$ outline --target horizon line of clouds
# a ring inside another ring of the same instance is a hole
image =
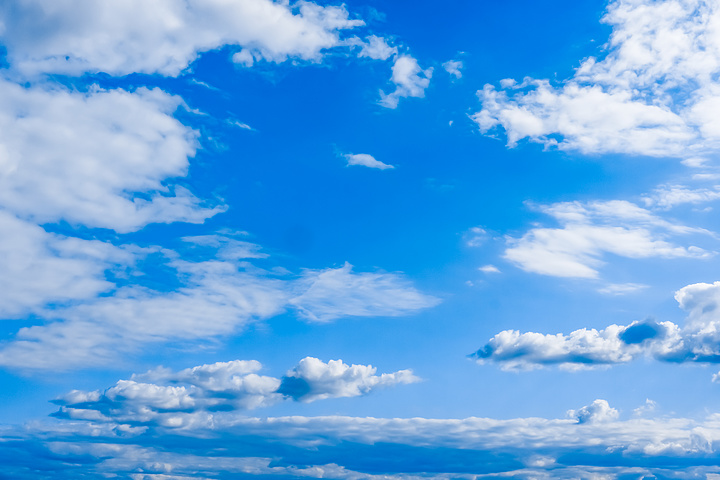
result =
[[[573,371],[627,363],[643,357],[650,357],[660,362],[716,364],[720,362],[720,281],[712,284],[700,283],[685,286],[676,292],[675,298],[681,308],[688,313],[685,325],[681,327],[669,321],[659,322],[650,318],[626,326],[613,324],[601,330],[583,328],[573,331],[569,335],[528,332],[524,333],[514,330],[505,330],[495,335],[481,348],[469,356],[481,364],[492,362],[498,364],[505,370],[530,370],[552,366]],[[713,382],[720,382],[720,372],[712,377]]]
[[[187,423],[169,422],[122,423],[120,414],[109,420],[70,420],[62,415],[50,422],[29,425],[2,433],[4,448],[0,456],[7,473],[18,473],[17,478],[46,478],[49,471],[55,479],[76,478],[81,475],[125,474],[135,478],[232,478],[237,475],[286,475],[316,478],[330,477],[351,480],[496,477],[562,479],[623,475],[673,477],[693,472],[702,477],[720,472],[719,466],[707,464],[717,456],[720,443],[720,414],[709,414],[703,421],[665,416],[647,417],[657,405],[650,400],[634,411],[632,419],[622,420],[619,411],[602,398],[580,408],[568,410],[564,419],[524,418],[498,419],[475,417],[456,419],[347,417],[338,415],[313,417],[245,417],[233,411],[203,412]],[[177,372],[157,371],[153,374],[201,385],[205,392],[222,389],[229,381],[234,389],[240,383],[225,375],[233,363],[202,366]],[[100,392],[84,405],[109,410],[127,402],[143,414],[143,404],[155,409],[158,398],[155,394],[103,399]]]

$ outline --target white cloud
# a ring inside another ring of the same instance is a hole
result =
[[[345,154],[344,157],[347,161],[348,166],[354,165],[358,165],[382,170],[396,168],[392,165],[386,164],[382,162],[377,160],[372,156],[368,154]]]
[[[167,427],[191,427],[196,417],[207,418],[206,412],[247,410],[265,407],[286,399],[308,402],[324,399],[366,395],[377,388],[420,381],[409,369],[387,374],[375,375],[376,369],[368,365],[346,365],[340,360],[331,360],[328,364],[312,357],[305,357],[283,378],[257,375],[262,366],[259,362],[238,360],[197,366],[176,372],[161,367],[140,375],[133,375],[132,380],[120,380],[113,386],[103,391],[72,391],[53,402],[61,406],[56,415],[66,418],[107,422],[155,424]]]
[[[648,285],[633,283],[624,283],[622,284],[609,284],[602,288],[598,290],[601,293],[613,295],[623,295],[641,290],[648,288]]]
[[[551,365],[557,365],[566,369],[580,369],[628,362],[641,357],[648,356],[660,361],[675,363],[698,363],[713,364],[720,363],[720,281],[712,284],[700,283],[686,286],[676,292],[675,298],[682,309],[688,312],[685,325],[681,327],[671,322],[657,322],[651,319],[633,323],[627,326],[611,325],[602,330],[580,328],[568,335],[560,334],[523,333],[513,330],[502,331],[493,337],[486,345],[470,356],[479,362],[496,361],[505,369],[530,369]],[[720,378],[719,374],[713,377],[713,382]]]
[[[443,68],[451,75],[458,79],[462,77],[461,69],[463,68],[463,62],[455,60],[450,60],[442,64]]]
[[[662,185],[654,190],[652,194],[643,198],[644,203],[648,206],[664,209],[670,209],[676,206],[689,203],[696,204],[709,202],[720,199],[720,186],[716,186],[712,189],[703,188],[701,189],[692,189],[682,185]]]
[[[533,228],[520,238],[508,238],[508,246],[503,257],[527,271],[547,275],[565,277],[596,278],[603,254],[609,253],[628,258],[647,258],[651,257],[674,258],[706,258],[712,254],[696,246],[684,247],[676,245],[665,240],[670,234],[685,234],[702,230],[671,223],[630,202],[625,201],[588,202],[564,202],[541,207],[541,211],[555,218],[560,224],[561,228]]]
[[[336,269],[307,270],[298,278],[287,276],[276,278],[267,272],[235,258],[258,254],[255,249],[229,242],[220,245],[218,256],[225,259],[195,262],[173,259],[166,265],[176,270],[177,280],[183,285],[176,290],[158,291],[133,285],[115,289],[111,295],[95,298],[84,298],[84,302],[59,308],[41,309],[41,305],[35,305],[36,314],[46,319],[46,324],[21,328],[13,339],[0,346],[0,365],[17,369],[66,369],[105,365],[138,351],[143,344],[178,341],[207,341],[235,333],[250,323],[277,315],[289,308],[295,309],[307,320],[326,322],[349,316],[398,316],[405,315],[439,304],[439,299],[421,293],[399,274],[385,273],[353,273],[349,264]],[[199,237],[212,246],[216,238]],[[38,300],[42,301],[55,292],[51,290]],[[106,283],[99,282],[99,287],[109,287]],[[176,252],[164,252],[171,256],[177,256]]]
[[[390,46],[385,38],[373,35],[367,36],[367,43],[361,42],[362,48],[357,57],[366,57],[377,60],[386,60],[391,57],[398,54],[398,49],[394,46]]]
[[[496,266],[492,265],[489,264],[478,268],[478,270],[484,273],[500,273],[500,271]]]
[[[135,92],[94,90],[86,94],[66,90],[61,87],[26,88],[0,79],[0,206],[40,223],[67,221],[72,224],[109,228],[121,232],[133,231],[153,222],[167,223],[178,221],[198,223],[221,211],[224,207],[205,208],[201,201],[182,186],[166,186],[173,179],[187,175],[190,157],[195,155],[196,133],[171,116],[183,100],[159,90],[139,89]]]
[[[606,400],[600,399],[595,399],[592,403],[577,410],[570,410],[567,412],[568,416],[576,419],[579,424],[596,423],[604,423],[616,421],[619,416],[619,412],[615,409],[609,406],[609,404]]]
[[[317,62],[325,50],[341,45],[340,31],[364,25],[364,21],[351,18],[343,6],[321,6],[311,2],[286,3],[267,0],[245,0],[230,2],[218,0],[161,0],[150,3],[140,0],[115,0],[99,3],[89,0],[59,0],[49,4],[38,0],[24,0],[3,6],[4,28],[0,35],[8,51],[8,60],[14,68],[25,74],[50,73],[77,75],[87,72],[106,72],[112,75],[125,75],[137,72],[176,76],[201,53],[227,45],[243,47],[235,60],[248,65],[260,60],[279,62],[292,58]]]
[[[343,316],[398,316],[439,304],[439,299],[421,293],[411,286],[407,280],[395,273],[352,273],[352,265],[345,263],[343,267],[320,270],[307,270],[298,281],[297,287],[302,293],[288,302],[310,321],[327,322]]]
[[[418,64],[417,60],[411,56],[407,55],[399,55],[395,60],[392,70],[392,75],[391,80],[396,86],[395,92],[387,94],[381,90],[380,94],[381,98],[379,104],[385,107],[393,109],[397,107],[400,98],[410,97],[423,98],[425,94],[425,90],[429,85],[433,70],[431,67],[423,71]]]
[[[720,70],[720,37],[717,33],[720,22],[720,9],[715,3],[702,0],[670,0],[662,2],[639,0],[615,0],[608,5],[608,12],[603,21],[613,27],[605,58],[598,60],[592,57],[584,60],[571,79],[555,87],[547,80],[526,79],[520,84],[510,80],[501,82],[502,92],[487,84],[479,94],[483,109],[472,117],[484,133],[499,125],[506,131],[509,147],[525,138],[543,145],[590,154],[615,153],[686,158],[691,165],[697,157],[720,148],[720,124],[715,113],[720,102],[720,84],[716,81]]]
[[[309,402],[327,398],[352,397],[366,394],[379,387],[419,382],[419,378],[413,375],[411,370],[403,370],[389,374],[375,375],[376,369],[370,365],[346,365],[340,360],[330,360],[327,364],[314,357],[306,357],[300,361],[298,365],[283,378],[283,384],[278,391],[302,402]]]
[[[41,227],[21,220],[0,209],[0,229],[3,233],[0,239],[0,318],[19,317],[38,312],[46,303],[62,304],[69,301],[87,300],[101,293],[112,289],[114,285],[105,279],[105,270],[114,269],[121,270],[132,265],[137,257],[132,248],[122,248],[96,240],[86,240],[49,233]]]
[[[474,417],[459,419],[350,417],[340,416],[246,418],[234,412],[204,412],[183,426],[152,424],[152,428],[111,423],[69,421],[31,425],[3,433],[3,471],[21,478],[40,478],[48,471],[60,480],[89,476],[121,475],[139,479],[218,478],[229,475],[258,476],[276,475],[357,480],[406,480],[490,477],[529,479],[628,478],[710,478],[720,471],[714,463],[720,439],[720,421],[717,413],[698,420],[670,417],[621,419],[605,400],[598,400],[574,412],[575,419],[518,418],[500,419]],[[161,403],[156,395],[143,392],[153,404]],[[366,473],[382,471],[382,476]]]

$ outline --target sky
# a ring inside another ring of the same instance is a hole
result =
[[[20,0],[0,3],[0,416],[0,479],[119,479],[140,480],[329,478],[347,480],[481,479],[720,479],[720,117],[720,2],[699,0],[513,1],[350,1],[343,3],[272,0]]]

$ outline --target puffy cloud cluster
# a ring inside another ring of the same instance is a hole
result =
[[[189,158],[195,155],[197,134],[172,116],[183,101],[158,89],[141,88],[132,93],[123,90],[72,92],[60,87],[37,87],[29,89],[0,79],[0,206],[39,223],[66,221],[71,224],[112,229],[122,233],[134,231],[150,223],[190,222],[201,223],[207,218],[226,209],[222,205],[207,209],[201,201],[186,189],[171,182],[188,174]]]
[[[633,478],[713,478],[720,470],[715,464],[720,440],[720,417],[715,414],[701,420],[665,416],[625,420],[603,399],[572,411],[570,419],[518,418],[505,419],[479,418],[452,419],[347,417],[343,416],[253,418],[222,411],[206,412],[205,417],[179,430],[171,425],[131,425],[106,421],[64,421],[1,432],[0,437],[4,447],[0,453],[4,473],[15,478],[76,478],[112,475],[141,479],[198,478],[226,478],[277,475],[296,477],[380,480],[470,478],[478,476],[497,476],[522,479]],[[143,398],[155,408],[182,408],[182,402],[170,394],[165,401],[159,391],[138,392],[127,389],[127,399],[118,395],[101,406],[107,410],[117,407],[117,402],[131,404]],[[190,369],[169,375],[202,385],[201,375]],[[87,400],[89,406],[101,401],[103,392],[94,396],[67,398],[68,402]],[[246,378],[253,364],[236,364],[236,376]],[[209,368],[226,368],[223,363]],[[225,379],[214,387],[225,386]]]
[[[380,93],[381,99],[379,103],[385,107],[394,109],[398,105],[400,98],[411,97],[423,98],[425,94],[425,90],[429,85],[433,72],[433,68],[422,70],[416,59],[411,56],[405,54],[396,56],[392,70],[391,80],[396,86],[396,90],[388,94],[382,91]]]
[[[419,378],[413,375],[411,370],[403,370],[389,374],[375,375],[376,369],[369,365],[346,365],[340,360],[331,360],[326,364],[316,358],[306,357],[300,361],[296,367],[284,377],[278,392],[303,402],[309,402],[321,399],[341,397],[352,397],[366,394],[378,387],[417,382]]]
[[[689,362],[715,364],[720,362],[720,281],[713,284],[700,283],[689,285],[679,290],[675,296],[681,308],[689,313],[683,328],[671,322],[657,322],[651,319],[633,323],[627,326],[611,325],[602,330],[582,328],[567,335],[561,334],[521,333],[514,330],[506,330],[495,335],[486,345],[470,356],[482,363],[489,361],[497,362],[505,369],[531,369],[554,364],[567,369],[578,369],[629,362],[639,357],[649,356],[663,362],[682,363]]]
[[[483,108],[472,117],[484,133],[499,126],[505,129],[510,147],[525,138],[533,142],[588,154],[615,153],[656,156],[694,157],[720,148],[720,125],[715,114],[720,103],[720,84],[717,80],[720,69],[720,37],[717,33],[720,22],[720,8],[715,2],[704,0],[669,0],[658,2],[643,0],[615,0],[609,4],[603,21],[614,28],[607,46],[608,52],[604,59],[587,58],[571,79],[556,87],[550,81],[526,78],[521,84],[509,79],[501,82],[501,91],[487,84],[478,94]]]
[[[695,246],[683,247],[667,241],[669,236],[709,232],[669,222],[649,211],[628,201],[611,201],[582,203],[578,202],[565,202],[540,207],[540,211],[551,216],[560,224],[560,228],[537,227],[532,229],[521,237],[508,239],[509,247],[505,250],[504,257],[524,270],[535,273],[563,277],[597,278],[603,255],[612,254],[628,258],[701,258],[710,257],[712,253]]]
[[[314,357],[305,357],[285,377],[277,378],[256,374],[263,367],[259,362],[239,360],[203,365],[174,372],[164,368],[159,368],[140,375],[135,375],[129,380],[120,380],[114,386],[102,391],[72,391],[54,402],[62,407],[54,416],[64,418],[137,425],[192,428],[199,422],[208,422],[214,412],[230,412],[269,406],[286,398],[306,402],[324,399],[365,395],[378,388],[420,381],[409,369],[389,374],[375,375],[376,369],[369,365],[346,365],[340,360],[331,360],[328,364]]]
[[[102,2],[65,0],[49,3],[36,0],[24,0],[1,6],[0,15],[4,19],[0,39],[7,47],[8,59],[14,68],[25,74],[54,73],[77,75],[87,72],[106,72],[112,75],[126,75],[135,72],[176,76],[190,64],[200,53],[229,45],[243,48],[232,57],[234,61],[247,65],[259,60],[281,62],[291,58],[313,61],[320,60],[323,51],[341,45],[341,31],[365,25],[361,19],[352,19],[343,6],[322,6],[311,2],[301,1],[293,4],[268,0],[212,1],[191,0],[187,1],[163,0],[149,4],[140,0]]]

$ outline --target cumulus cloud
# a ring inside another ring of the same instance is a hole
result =
[[[345,154],[344,157],[347,161],[348,166],[354,165],[358,165],[382,170],[396,168],[392,165],[386,164],[382,162],[377,160],[372,156],[368,154]]]
[[[509,247],[504,251],[504,257],[526,271],[547,275],[562,277],[597,278],[603,255],[608,253],[628,258],[706,258],[713,254],[696,246],[682,247],[666,240],[669,236],[693,233],[709,233],[701,230],[669,222],[630,202],[614,200],[615,201],[581,203],[577,202],[565,202],[539,207],[540,211],[551,216],[560,224],[560,228],[537,227],[532,229],[521,237],[507,239]]]
[[[650,2],[643,0],[615,0],[609,4],[603,21],[613,27],[605,58],[599,60],[592,57],[584,60],[571,79],[555,87],[550,81],[527,78],[521,83],[504,79],[499,90],[488,84],[478,94],[483,106],[473,117],[483,133],[500,126],[506,131],[509,147],[524,139],[552,147],[589,154],[614,153],[685,158],[697,157],[720,147],[720,126],[714,113],[720,103],[720,84],[716,81],[720,68],[720,36],[716,35],[720,9],[715,3],[702,0],[670,0],[662,2]]]
[[[245,0],[233,2],[191,0],[187,1],[165,0],[149,4],[140,0],[103,2],[62,0],[50,4],[37,0],[24,0],[0,7],[4,23],[0,38],[7,49],[9,62],[23,74],[52,73],[78,75],[87,72],[104,72],[118,76],[137,72],[175,76],[183,70],[201,53],[228,45],[241,47],[232,60],[247,65],[261,60],[280,62],[293,58],[309,61],[318,61],[325,50],[341,45],[341,32],[364,25],[362,20],[352,19],[343,6],[321,6],[315,3],[304,1],[294,3],[265,0]]]
[[[399,102],[400,98],[410,97],[423,98],[425,94],[425,90],[429,85],[433,71],[432,67],[422,71],[416,59],[408,55],[401,55],[396,57],[392,70],[392,74],[391,81],[397,86],[394,92],[387,94],[383,91],[380,92],[381,99],[379,103],[385,107],[393,109],[397,107]]]
[[[419,378],[413,375],[411,370],[403,370],[389,374],[375,375],[376,369],[369,365],[346,365],[340,360],[330,360],[327,364],[314,357],[306,357],[300,361],[298,365],[284,377],[278,392],[302,402],[310,402],[321,399],[343,397],[352,397],[366,394],[378,387],[418,382]]]
[[[159,291],[131,284],[114,290],[111,295],[88,299],[84,302],[53,309],[37,309],[37,315],[45,319],[45,324],[21,328],[13,339],[0,344],[0,365],[20,369],[61,369],[97,367],[111,363],[121,357],[138,351],[142,344],[179,341],[206,341],[239,332],[250,323],[275,316],[289,309],[295,309],[305,318],[312,321],[327,322],[347,316],[401,316],[436,305],[439,299],[420,293],[401,274],[361,272],[356,274],[348,263],[337,269],[308,270],[299,276],[278,276],[233,258],[249,254],[246,246],[231,245],[220,249],[219,255],[225,259],[212,258],[206,261],[190,262],[176,258],[166,263],[168,267],[175,270],[180,287],[169,291]]]
[[[161,367],[140,375],[135,375],[129,380],[120,380],[113,386],[103,391],[72,391],[53,401],[62,407],[54,416],[73,419],[176,427],[191,427],[198,417],[207,420],[206,412],[227,412],[265,407],[286,399],[310,402],[323,399],[366,395],[377,388],[420,381],[408,369],[389,374],[375,375],[376,369],[369,365],[346,365],[340,359],[325,363],[316,358],[306,356],[283,379],[256,374],[263,368],[259,362],[238,360],[197,366],[176,372]]]
[[[606,400],[600,399],[596,399],[592,403],[577,410],[569,410],[567,413],[569,417],[576,419],[579,424],[598,423],[605,423],[617,420],[619,416],[619,412],[615,409],[609,406],[609,404]]]
[[[659,322],[652,319],[632,323],[628,326],[611,325],[602,330],[582,328],[567,335],[561,334],[522,333],[514,330],[503,331],[494,336],[484,347],[470,356],[480,363],[490,361],[497,362],[505,369],[531,369],[552,365],[571,370],[623,363],[642,357],[650,357],[660,361],[674,363],[696,363],[715,364],[720,362],[720,281],[712,284],[701,283],[689,285],[677,291],[675,297],[680,307],[688,313],[685,324],[681,327],[669,321]]]
[[[65,221],[74,224],[112,229],[122,233],[136,230],[150,223],[190,222],[200,223],[226,208],[222,206],[208,207],[184,187],[173,185],[172,179],[187,175],[190,157],[195,155],[197,134],[172,116],[183,100],[157,89],[140,88],[134,92],[97,90],[84,93],[70,91],[61,87],[27,88],[0,79],[0,206],[39,223]]]
[[[361,50],[358,54],[358,57],[366,57],[377,60],[386,60],[392,56],[397,55],[398,51],[397,47],[389,45],[386,38],[373,35],[367,37],[367,42],[358,41],[357,44],[361,46]]]
[[[463,62],[456,60],[450,60],[442,64],[443,68],[451,75],[458,79],[462,77],[462,73],[461,69],[463,68]]]

